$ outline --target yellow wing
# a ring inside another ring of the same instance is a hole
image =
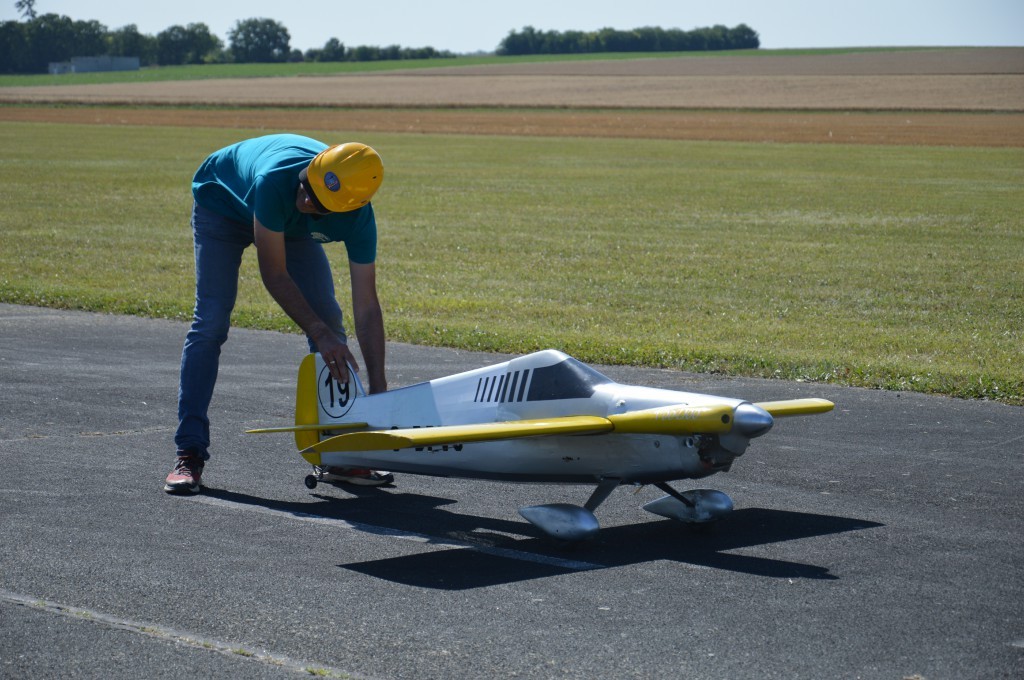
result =
[[[814,398],[797,399],[765,402],[761,402],[754,404],[770,413],[774,417],[783,417],[824,413],[833,410],[834,404],[829,400]]]
[[[386,430],[340,434],[305,448],[302,454],[330,452],[391,450],[417,447],[448,445],[541,436],[595,434],[614,432],[626,434],[661,434],[678,435],[727,432],[731,429],[733,408],[727,405],[692,407],[682,405],[662,407],[604,417],[596,416],[571,416],[542,419],[475,424]]]
[[[616,432],[626,434],[630,433],[643,434],[661,434],[679,436],[694,434],[712,434],[729,432],[732,428],[734,410],[733,406],[725,404],[704,406],[690,406],[681,404],[658,407],[608,416],[608,420],[613,424]]]
[[[733,406],[723,404],[706,406],[673,405],[607,416],[573,416],[490,423],[370,431],[338,434],[321,441],[312,441],[300,449],[301,454],[314,465],[319,465],[320,454],[326,452],[382,451],[554,435],[577,435],[610,433],[675,435],[726,433],[733,428]],[[793,399],[755,404],[775,417],[816,414],[833,410],[833,403],[823,399]],[[286,427],[249,430],[255,433],[282,432],[302,433],[314,437],[317,431],[327,432],[368,427],[365,422],[306,424]]]
[[[341,434],[311,446],[302,452],[371,451],[501,440],[526,437],[575,434],[593,434],[607,432],[613,429],[611,422],[606,418],[589,416],[573,416],[558,418],[419,428],[412,428]]]

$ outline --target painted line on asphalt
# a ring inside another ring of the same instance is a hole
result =
[[[295,511],[281,510],[200,495],[192,497],[193,501],[224,508],[277,516],[375,535],[416,542],[443,549],[466,549],[505,558],[536,563],[576,571],[603,569],[604,565],[546,555],[519,550],[482,545],[467,541],[461,541],[419,533]]]
[[[231,658],[261,663],[265,665],[314,677],[371,679],[366,676],[311,662],[300,661],[284,655],[237,643],[232,643],[156,624],[136,621],[90,609],[75,607],[0,589],[0,601],[111,628],[126,631],[167,642],[218,653]]]

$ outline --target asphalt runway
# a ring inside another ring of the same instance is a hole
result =
[[[0,304],[0,677],[125,678],[285,678],[306,675],[365,678],[1017,678],[1024,677],[1024,474],[1024,409],[991,403],[777,381],[721,379],[661,370],[601,368],[615,380],[762,400],[816,395],[838,404],[832,414],[782,420],[726,473],[677,488],[717,487],[732,496],[738,510],[709,531],[698,531],[639,509],[662,493],[652,488],[619,489],[597,510],[603,528],[595,542],[569,550],[544,538],[515,512],[523,504],[586,501],[589,488],[507,484],[399,476],[394,488],[351,492],[323,484],[311,492],[301,482],[308,469],[288,435],[245,435],[246,428],[290,423],[294,377],[306,345],[300,336],[234,329],[225,349],[213,411],[214,444],[202,495],[174,498],[161,490],[172,462],[178,364],[184,324]],[[390,344],[389,381],[393,388],[486,364],[506,357]]]

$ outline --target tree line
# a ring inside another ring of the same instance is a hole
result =
[[[290,47],[290,34],[284,25],[272,19],[254,18],[238,21],[228,35],[229,41],[227,47],[203,22],[172,26],[154,36],[141,33],[134,23],[112,31],[96,20],[83,21],[56,14],[35,15],[34,11],[23,20],[0,22],[0,73],[46,73],[50,62],[67,62],[73,57],[138,57],[142,66],[162,66],[213,63],[296,62],[310,61],[323,62],[396,60],[455,57],[453,53],[428,47],[418,48],[363,46],[348,47],[332,37],[323,47],[301,51]]]
[[[708,50],[758,49],[760,45],[758,33],[745,24],[740,24],[732,28],[720,25],[686,31],[679,29],[665,29],[658,27],[643,27],[625,31],[607,28],[589,32],[577,31],[539,31],[530,25],[520,31],[511,31],[498,47],[497,55],[562,54],[610,52],[703,51]]]
[[[16,5],[24,20],[0,22],[0,73],[45,73],[50,62],[65,62],[74,57],[138,57],[142,66],[162,66],[211,63],[330,62],[449,58],[456,55],[430,47],[407,48],[396,45],[384,47],[362,45],[350,47],[331,37],[322,47],[302,51],[291,48],[289,30],[282,24],[272,19],[254,18],[239,20],[229,32],[227,46],[203,22],[172,26],[154,36],[141,33],[134,23],[111,31],[96,20],[83,21],[56,14],[36,15],[33,0],[17,0]],[[759,48],[759,35],[746,24],[731,28],[720,25],[688,31],[647,27],[624,31],[606,28],[595,31],[539,31],[531,26],[510,33],[497,48],[497,55],[511,55],[752,49]]]

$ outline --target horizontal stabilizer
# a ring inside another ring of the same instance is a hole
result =
[[[342,434],[320,442],[308,448],[307,452],[335,452],[392,450],[405,448],[447,445],[538,436],[603,433],[612,430],[612,424],[605,418],[590,416],[571,416],[557,418],[489,423],[387,430]]]
[[[338,423],[310,424],[269,428],[262,428],[246,430],[246,433],[254,433],[258,434],[271,433],[284,433],[305,432],[328,431],[336,431],[365,428],[369,424],[362,422],[353,422],[351,423]]]
[[[797,399],[765,402],[759,402],[755,404],[769,413],[774,417],[784,417],[825,413],[833,410],[834,404],[829,400],[814,398]]]

